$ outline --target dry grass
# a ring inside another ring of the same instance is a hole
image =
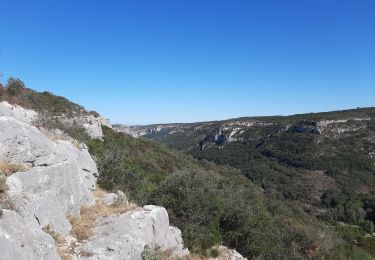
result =
[[[90,257],[94,255],[93,253],[89,251],[83,251],[85,250],[81,251],[80,250],[79,256],[82,257]]]
[[[5,197],[4,194],[8,189],[6,182],[6,178],[14,173],[21,171],[25,171],[27,168],[23,165],[9,162],[5,161],[0,161],[0,201],[5,200],[4,197]]]
[[[51,229],[50,225],[46,225],[48,226],[43,227],[43,231],[51,235],[52,238],[54,239],[57,250],[59,255],[62,260],[72,260],[72,258],[71,256],[63,246],[64,242],[65,244],[65,239],[60,235]]]
[[[13,175],[12,174],[17,172],[24,171],[27,169],[24,165],[13,163],[5,161],[0,161],[0,172],[1,172],[7,176]]]
[[[6,192],[8,188],[6,183],[6,179],[5,175],[3,178],[0,174],[0,194],[1,194]]]
[[[124,213],[133,209],[137,208],[137,204],[129,203],[126,205],[110,206],[100,203],[101,197],[107,193],[103,190],[98,188],[94,194],[97,200],[95,205],[87,206],[81,208],[80,216],[76,217],[71,217],[70,221],[72,225],[72,234],[80,241],[85,240],[89,238],[93,235],[93,228],[95,220],[100,217],[111,216],[115,216]]]

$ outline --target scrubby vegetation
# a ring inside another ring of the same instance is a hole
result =
[[[54,95],[48,92],[37,92],[26,87],[24,83],[20,80],[16,78],[9,78],[5,86],[0,86],[0,101],[7,101],[12,104],[16,104],[25,108],[31,109],[41,113],[47,112],[53,115],[60,115],[64,114],[67,116],[72,116],[86,114],[99,115],[93,111],[88,112],[81,106],[72,102],[67,99],[63,97]]]
[[[118,133],[108,128],[104,128],[104,141],[94,140],[89,142],[90,151],[96,158],[100,172],[99,183],[102,187],[112,190],[121,189],[126,192],[135,200],[141,204],[148,203],[161,205],[167,208],[172,223],[181,229],[185,243],[194,251],[210,255],[209,250],[214,244],[222,243],[236,249],[243,254],[249,257],[263,257],[267,259],[283,259],[328,256],[332,254],[342,254],[342,258],[348,258],[352,251],[348,249],[345,254],[335,251],[335,247],[347,248],[347,242],[338,238],[333,230],[327,228],[317,220],[286,201],[279,200],[274,196],[267,196],[255,185],[238,171],[234,169],[216,165],[204,160],[197,160],[180,152],[168,149],[162,145],[151,141],[136,139],[124,134]]]
[[[201,160],[208,160],[220,164],[240,169],[242,174],[263,188],[267,197],[273,197],[294,205],[329,225],[336,225],[341,222],[354,225],[361,230],[362,237],[374,233],[375,213],[375,199],[374,195],[375,187],[375,109],[370,108],[324,113],[298,115],[287,117],[271,117],[243,118],[216,122],[176,125],[183,131],[175,131],[172,135],[168,129],[146,136],[165,143],[170,147],[182,150]],[[265,124],[245,128],[236,136],[237,140],[229,142],[219,129],[223,129],[223,125],[241,121],[251,120]],[[371,253],[370,247],[363,244],[351,241],[356,249],[349,252],[358,253],[358,246]],[[318,122],[326,120],[334,120],[326,129],[318,127]],[[366,243],[373,243],[371,239]]]

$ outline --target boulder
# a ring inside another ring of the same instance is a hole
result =
[[[127,212],[117,216],[111,216],[100,218],[96,221],[94,231],[94,236],[90,239],[86,241],[76,249],[76,253],[82,256],[73,259],[88,259],[92,260],[96,259],[107,260],[133,259],[135,260],[142,259],[141,255],[146,246],[163,251],[170,251],[173,257],[181,257],[188,254],[188,250],[183,248],[183,244],[180,230],[174,227],[169,226],[169,218],[166,210],[162,207],[147,205],[142,208]],[[81,252],[88,252],[87,256],[83,258]]]
[[[115,192],[117,193],[109,193],[105,195],[104,196],[101,200],[102,203],[108,205],[108,206],[113,205],[117,206],[122,205],[126,205],[128,204],[128,200],[126,194],[119,190]]]
[[[109,193],[105,195],[101,200],[102,203],[106,205],[113,205],[115,202],[117,198],[117,195],[114,193]]]

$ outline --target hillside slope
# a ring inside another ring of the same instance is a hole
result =
[[[143,137],[164,143],[171,147],[188,153],[199,159],[205,159],[219,164],[233,167],[241,170],[242,174],[263,188],[268,195],[291,203],[322,220],[334,224],[343,222],[360,226],[365,232],[372,233],[374,229],[375,213],[375,199],[374,195],[375,187],[375,108],[363,108],[350,110],[288,116],[241,118],[219,121],[184,124],[172,124],[129,127],[127,131],[137,137]],[[123,126],[114,125],[116,131],[123,131]]]
[[[371,259],[371,237],[366,239],[364,231],[348,226],[330,226],[303,211],[292,202],[281,197],[267,189],[257,186],[238,169],[213,163],[206,160],[199,160],[190,155],[172,149],[150,140],[137,139],[127,134],[119,133],[108,127],[103,126],[102,135],[96,139],[91,138],[81,120],[76,120],[67,127],[59,121],[60,116],[78,118],[85,116],[87,112],[72,115],[64,115],[74,104],[69,102],[61,107],[57,115],[54,107],[37,105],[32,103],[45,94],[31,91],[23,86],[14,93],[10,90],[17,81],[7,83],[3,90],[0,99],[17,105],[17,100],[23,100],[19,93],[31,93],[37,97],[30,101],[29,107],[40,107],[39,114],[47,113],[47,117],[42,119],[43,124],[33,121],[37,126],[48,133],[55,133],[59,136],[70,135],[80,142],[86,143],[97,165],[99,173],[98,185],[110,192],[120,189],[141,206],[150,203],[167,208],[171,223],[181,229],[184,242],[193,253],[197,252],[207,256],[217,256],[218,250],[212,246],[223,244],[236,249],[245,256],[251,258],[278,259],[331,258],[348,259]],[[209,139],[197,147],[200,152],[220,146]],[[275,161],[279,167],[283,166]],[[264,167],[269,167],[268,162]],[[353,243],[354,238],[357,242]]]
[[[351,196],[362,194],[370,194],[375,191],[375,108],[360,109],[283,117],[265,117],[241,118],[222,121],[187,124],[180,124],[137,126],[129,128],[135,136],[140,136],[166,143],[170,147],[185,151],[200,159],[206,159],[224,165],[228,165],[241,170],[243,174],[269,191],[278,191],[287,199],[298,200],[311,204],[319,203],[322,198],[324,205],[340,198],[326,197],[345,193]],[[121,126],[114,126],[118,131],[122,131]]]

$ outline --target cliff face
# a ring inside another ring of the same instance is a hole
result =
[[[2,182],[0,190],[0,259],[59,259],[63,256],[75,259],[141,259],[145,246],[171,252],[171,256],[183,256],[189,252],[183,249],[181,233],[177,228],[169,226],[168,214],[163,207],[147,206],[143,208],[112,205],[104,205],[94,194],[98,172],[96,165],[84,144],[67,140],[60,140],[58,135],[52,135],[52,130],[42,132],[30,124],[39,116],[36,112],[2,102],[0,106],[0,178]],[[75,220],[82,220],[82,211],[86,208],[102,208],[104,213],[96,215],[97,219],[92,219],[88,232],[89,236],[79,238]],[[98,121],[94,125],[101,127],[102,122]],[[95,131],[95,137],[100,137],[100,133]],[[81,121],[92,126],[91,122]],[[128,204],[125,199],[121,204]]]

